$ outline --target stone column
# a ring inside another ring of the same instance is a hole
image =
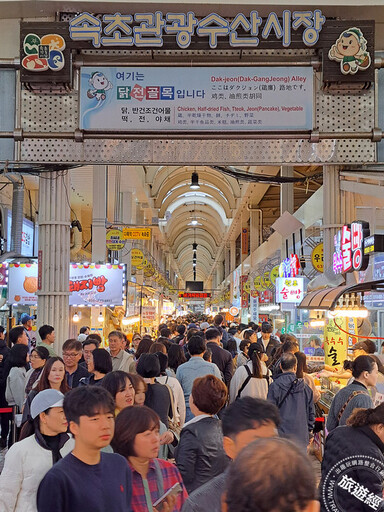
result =
[[[255,209],[251,208],[250,211],[250,255],[260,246],[262,242],[261,223],[261,213],[259,209]]]
[[[293,183],[287,184],[282,184],[280,188],[280,216],[286,211],[292,214],[294,213],[294,188]],[[289,166],[281,166],[281,177],[293,177],[293,167]]]
[[[38,243],[40,266],[39,272],[40,290],[38,290],[38,327],[46,324],[51,325],[55,328],[56,338],[54,349],[61,356],[61,348],[69,333],[69,275],[70,253],[70,208],[69,201],[70,183],[69,174],[63,175],[57,172],[44,172],[39,179],[39,238]]]

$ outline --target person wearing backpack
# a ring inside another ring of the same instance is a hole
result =
[[[309,440],[309,432],[313,429],[315,421],[315,412],[313,400],[313,392],[303,379],[296,377],[297,363],[296,357],[290,353],[285,353],[281,358],[281,368],[283,373],[279,375],[269,387],[267,399],[274,403],[279,408],[281,419],[281,423],[279,429],[279,434],[283,437],[290,437],[307,447]]]
[[[265,364],[267,357],[260,343],[252,343],[250,346],[248,351],[249,361],[242,366],[238,367],[230,383],[229,402],[231,403],[241,397],[249,396],[256,398],[266,399],[267,398],[270,373]]]

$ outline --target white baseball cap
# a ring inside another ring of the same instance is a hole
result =
[[[34,419],[41,413],[45,411],[50,408],[57,407],[62,407],[63,403],[64,395],[60,392],[56,390],[52,389],[47,389],[38,393],[33,399],[31,403],[30,411],[32,419]]]

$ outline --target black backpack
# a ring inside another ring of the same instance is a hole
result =
[[[252,378],[258,378],[254,376],[253,376],[249,367],[248,364],[244,364],[243,367],[245,367],[246,370],[248,374],[246,378],[240,388],[237,394],[236,399],[236,400],[240,398],[242,397],[240,396],[242,392],[245,388],[249,382]],[[269,384],[269,377],[270,376],[266,375],[262,377],[267,380],[268,386]]]

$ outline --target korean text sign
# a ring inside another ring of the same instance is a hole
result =
[[[74,41],[90,41],[95,48],[106,47],[163,47],[163,36],[174,37],[178,46],[183,49],[189,48],[193,37],[204,39],[208,42],[210,48],[216,48],[218,43],[226,39],[232,47],[258,47],[260,42],[269,38],[277,40],[282,47],[288,48],[297,31],[301,33],[301,39],[305,46],[310,47],[315,46],[319,38],[319,34],[326,20],[321,10],[317,9],[313,11],[296,11],[284,10],[280,18],[276,12],[271,12],[263,18],[259,15],[258,11],[251,11],[249,16],[238,12],[231,21],[215,13],[211,13],[201,19],[197,18],[193,12],[183,13],[163,13],[159,11],[150,13],[122,14],[106,14],[97,17],[87,12],[83,12],[72,19],[69,24],[69,30],[70,38]]]
[[[70,264],[69,293],[69,305],[83,305],[87,306],[96,305],[121,305],[123,302],[123,292],[125,268],[123,265]],[[38,264],[12,264],[9,266],[8,299],[8,303],[24,305],[37,305],[38,273]]]
[[[313,71],[311,67],[275,67],[271,68],[253,67],[120,67],[82,67],[80,93],[80,128],[84,130],[107,131],[162,131],[171,130],[186,131],[207,130],[244,131],[312,130],[313,108]]]
[[[288,278],[280,277],[276,279],[276,303],[298,303],[302,301],[304,297],[304,278],[302,277]]]

